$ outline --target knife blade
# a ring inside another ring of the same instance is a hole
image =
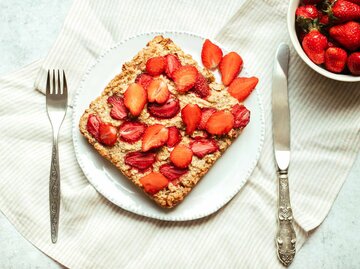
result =
[[[289,60],[289,47],[282,42],[277,49],[274,65],[272,84],[272,104],[273,126],[273,135],[275,155],[275,159],[279,170],[285,170],[288,168],[290,160],[290,115],[288,101],[288,91],[287,84]]]
[[[293,216],[290,202],[290,198],[288,176],[288,171],[290,160],[290,114],[288,96],[288,72],[290,55],[290,51],[287,44],[281,43],[277,49],[274,63],[272,83],[272,115],[274,152],[278,173],[278,228],[276,237],[277,255],[280,261],[283,265],[288,266],[292,263],[296,252],[296,236],[293,225]]]

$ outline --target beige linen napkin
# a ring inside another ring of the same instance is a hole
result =
[[[276,181],[272,147],[270,101],[272,60],[277,44],[281,41],[288,41],[285,21],[286,1],[274,0],[246,1],[142,1],[76,1],[72,7],[59,37],[45,60],[0,79],[0,87],[6,95],[1,105],[0,126],[6,126],[0,134],[0,156],[6,156],[0,162],[0,208],[21,233],[39,249],[66,266],[73,268],[281,268],[276,257],[274,241],[276,226]],[[76,90],[83,74],[103,50],[124,38],[143,32],[165,29],[190,31],[214,38],[242,55],[249,73],[258,75],[261,79],[258,89],[261,93],[266,113],[266,132],[265,145],[259,162],[248,182],[232,201],[217,213],[204,219],[182,223],[157,221],[129,213],[113,205],[100,195],[88,182],[76,162],[71,139],[71,108],[62,128],[60,152],[62,175],[62,201],[59,242],[55,245],[51,244],[49,235],[48,190],[48,179],[51,143],[50,127],[45,110],[44,96],[37,91],[31,91],[33,81],[40,66],[35,85],[40,91],[44,89],[44,70],[48,68],[65,68],[68,72],[70,89]],[[327,80],[312,71],[292,52],[290,75],[290,97],[292,133],[292,164],[290,170],[290,182],[299,248],[306,239],[307,232],[320,224],[326,216],[354,161],[360,146],[360,97],[359,84],[345,84]]]

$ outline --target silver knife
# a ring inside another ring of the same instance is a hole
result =
[[[274,64],[272,84],[272,97],[273,135],[275,158],[277,164],[278,176],[278,229],[276,237],[277,253],[279,259],[283,265],[288,266],[292,263],[296,252],[296,236],[293,225],[293,217],[290,200],[288,177],[288,169],[290,161],[290,115],[288,97],[288,74],[289,58],[290,54],[288,45],[281,43],[277,49]]]

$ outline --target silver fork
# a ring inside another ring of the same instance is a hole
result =
[[[47,112],[52,128],[53,139],[52,154],[49,183],[50,220],[51,228],[51,239],[53,243],[57,243],[59,222],[60,200],[60,172],[58,150],[58,139],[59,131],[66,114],[68,100],[67,85],[64,71],[62,71],[62,88],[61,85],[61,80],[60,71],[57,69],[57,77],[55,70],[52,70],[52,86],[51,83],[51,73],[48,69],[46,91],[46,104]]]

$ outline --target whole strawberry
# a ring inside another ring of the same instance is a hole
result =
[[[298,26],[306,31],[309,29],[314,22],[315,20],[319,18],[319,12],[315,6],[313,5],[306,5],[304,6],[299,6],[296,10],[296,21]]]
[[[306,34],[302,42],[302,46],[304,50],[307,55],[313,62],[317,64],[321,64],[324,63],[325,59],[325,51],[327,47],[328,42],[326,36],[325,36],[318,31],[319,30],[313,29],[315,30],[311,30],[308,34]]]
[[[354,51],[360,48],[360,23],[354,22],[355,21],[351,21],[344,24],[334,26],[329,29],[329,32],[330,36],[342,46],[347,49],[351,51]]]
[[[327,12],[332,20],[336,22],[345,22],[360,19],[360,6],[350,1],[344,0],[338,0],[329,5]]]
[[[347,64],[349,70],[353,75],[360,76],[360,52],[357,52],[353,53],[348,57]]]
[[[337,47],[331,47],[326,50],[325,55],[325,68],[329,71],[336,73],[341,73],[344,69],[346,65],[347,57],[347,53],[344,49]]]

